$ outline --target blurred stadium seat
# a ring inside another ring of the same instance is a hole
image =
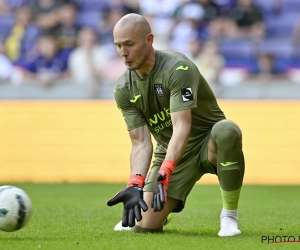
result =
[[[278,14],[269,13],[265,13],[264,17],[267,33],[270,36],[289,36],[292,32],[297,19],[298,19],[300,13],[299,11],[295,12],[285,11]]]
[[[291,39],[282,37],[278,37],[274,38],[268,38],[264,40],[259,44],[259,48],[258,49],[260,53],[271,53],[275,56],[279,58],[286,59],[291,58],[292,54],[292,46]]]
[[[275,1],[273,0],[254,0],[255,3],[260,7],[261,7],[264,13],[272,12],[274,9],[274,5]]]
[[[252,41],[248,39],[238,39],[230,40],[232,39],[228,40],[221,40],[219,44],[219,50],[224,57],[225,55],[225,58],[235,58],[248,59],[255,56],[255,47]]]
[[[286,11],[293,12],[298,12],[299,14],[300,10],[300,1],[298,0],[284,0],[286,1],[282,1],[283,6]]]
[[[90,28],[96,29],[101,17],[101,13],[99,11],[95,10],[91,11],[83,11],[79,12],[77,16],[77,20],[76,21],[79,26],[85,26],[92,27]]]
[[[9,33],[10,29],[13,25],[14,23],[14,19],[13,17],[9,15],[9,16],[0,15],[0,39],[3,40],[6,38]]]
[[[108,1],[104,0],[98,1],[100,0],[83,0],[78,2],[80,6],[80,10],[86,13],[87,12],[99,11],[107,9],[109,6]]]

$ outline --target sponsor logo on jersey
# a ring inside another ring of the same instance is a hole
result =
[[[192,89],[190,88],[185,88],[181,89],[182,98],[183,102],[192,101],[193,99]]]
[[[188,70],[188,66],[185,67],[181,65],[182,66],[177,67],[176,70],[186,70],[184,71]]]
[[[138,99],[139,97],[140,99],[141,95],[138,95],[134,96],[134,99],[130,100],[130,102],[135,103]]]
[[[226,162],[224,163],[219,163],[223,166],[225,167],[239,163],[237,162]]]
[[[158,83],[156,83],[155,85],[154,83],[154,88],[156,93],[158,97],[164,97],[165,96],[162,84]]]
[[[163,110],[155,114],[154,115],[153,117],[148,119],[148,122],[151,127],[154,123],[155,125],[159,123],[160,122],[165,122],[169,117],[170,119],[170,114],[169,109],[164,108]]]
[[[147,120],[149,125],[151,126],[156,133],[158,133],[164,129],[168,127],[172,126],[172,122],[170,118],[170,114],[169,109],[164,108],[163,111],[157,113],[151,118],[150,118]]]

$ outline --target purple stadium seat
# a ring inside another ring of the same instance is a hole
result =
[[[108,0],[80,0],[82,1],[77,1],[81,11],[87,12],[88,11],[102,11],[106,9],[109,5]]]
[[[282,2],[280,3],[279,1],[279,5],[281,4],[281,12],[299,12],[300,10],[300,1],[298,0],[282,0]],[[278,2],[278,0],[254,0],[256,4],[262,8],[264,12],[271,12],[275,9],[274,8]]]
[[[255,48],[252,41],[247,39],[242,39],[244,40],[238,39],[232,39],[228,40],[224,40],[219,43],[219,49],[220,53],[226,57],[235,58],[250,58],[254,56],[255,56]]]
[[[10,30],[14,23],[14,20],[12,16],[0,16],[0,39],[2,40],[9,34]]]
[[[300,10],[300,1],[298,0],[287,0],[283,1],[283,6],[285,11],[290,12],[298,12],[299,14]]]
[[[254,0],[255,4],[259,6],[263,11],[264,12],[271,12],[273,11],[274,3],[277,1],[273,0]]]
[[[99,22],[101,17],[101,13],[98,11],[90,11],[86,12],[79,12],[77,16],[77,21],[76,21],[79,26],[86,26],[90,27],[94,29],[99,25]]]
[[[235,5],[237,1],[238,0],[215,0],[214,2],[220,6],[221,12],[226,13],[232,9]]]
[[[27,5],[29,4],[33,4],[34,2],[34,0],[6,0],[6,3],[9,7],[10,8],[12,9],[17,8],[21,6]]]
[[[267,31],[268,34],[277,36],[288,35],[290,36],[297,20],[298,20],[300,13],[298,12],[283,12],[277,15],[276,15],[269,13],[270,14],[265,13],[264,19]]]
[[[259,52],[262,53],[272,53],[275,57],[285,59],[289,58],[292,56],[293,50],[291,44],[291,40],[287,38],[268,38],[270,39],[266,39],[260,44],[259,48]]]

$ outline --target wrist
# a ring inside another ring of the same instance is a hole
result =
[[[127,187],[132,186],[137,186],[141,188],[145,187],[144,186],[145,181],[145,177],[139,174],[134,174],[132,175],[131,175],[128,181],[127,186]]]
[[[168,173],[172,174],[176,166],[176,165],[175,161],[171,159],[166,159],[168,160],[164,160],[160,168],[160,170],[164,171]]]

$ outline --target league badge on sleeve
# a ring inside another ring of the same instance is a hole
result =
[[[183,102],[192,101],[193,99],[192,89],[190,88],[185,88],[181,89],[182,98]]]

